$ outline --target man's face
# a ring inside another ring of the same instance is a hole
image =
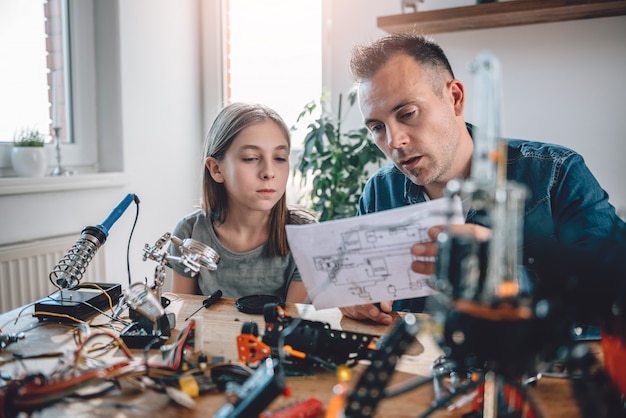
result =
[[[463,86],[450,76],[441,75],[438,91],[434,91],[432,70],[424,71],[412,57],[401,54],[393,57],[369,80],[359,83],[359,102],[365,123],[377,145],[412,182],[424,186],[434,184],[440,189],[451,179],[467,175],[468,163],[465,150],[459,155],[459,150],[462,138],[462,128],[466,131],[462,115],[463,105]]]

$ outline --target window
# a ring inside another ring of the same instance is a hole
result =
[[[322,93],[322,0],[269,0],[265,1],[251,0],[226,0],[226,92],[227,102],[243,101],[264,103],[277,111],[290,127],[295,125],[298,115],[306,104],[319,98]],[[293,147],[297,148],[302,140],[294,136]]]
[[[291,166],[295,166],[301,153],[308,118],[297,123],[298,116],[308,102],[319,100],[322,93],[322,0],[224,0],[225,12],[224,54],[225,58],[225,103],[241,101],[263,103],[277,111],[283,118],[288,126],[298,128],[291,134]],[[302,187],[301,180],[292,170],[287,187],[288,203],[304,203],[308,194],[308,186]]]
[[[48,94],[49,82],[47,78],[46,23],[43,0],[37,1],[5,0],[0,3],[0,53],[3,58],[3,64],[0,68],[0,128],[0,142],[11,142],[15,132],[19,129],[29,127],[48,133],[50,123],[49,100]]]
[[[109,143],[104,153],[97,148],[101,138],[121,138],[121,116],[107,109],[115,108],[111,103],[119,102],[119,61],[117,1],[100,2],[93,0],[1,0],[0,5],[0,50],[4,63],[19,61],[20,65],[3,65],[0,70],[0,174],[3,178],[12,176],[10,157],[11,143],[14,132],[24,126],[35,127],[50,135],[53,120],[60,130],[62,165],[70,168],[76,173],[89,173],[101,171],[122,171],[121,159],[107,157],[121,151],[121,143]],[[47,147],[49,167],[54,168],[56,153],[51,143]],[[107,124],[98,124],[98,119],[107,118]],[[9,53],[20,53],[12,58],[7,58]],[[100,70],[96,79],[96,67]]]

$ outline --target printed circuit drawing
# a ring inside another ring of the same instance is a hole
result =
[[[456,196],[452,199],[437,199],[413,205],[342,219],[303,225],[287,225],[286,230],[291,251],[312,303],[316,309],[348,306],[432,295],[435,291],[431,286],[429,276],[416,273],[411,270],[411,265],[414,260],[410,247],[419,242],[432,241],[427,232],[432,226],[464,222],[461,200]],[[431,258],[423,261],[436,261]]]
[[[341,287],[343,292],[347,291],[360,299],[365,303],[373,300],[369,289],[385,286],[389,299],[399,299],[414,294],[416,290],[425,290],[427,277],[413,272],[410,267],[412,259],[410,248],[412,244],[429,240],[427,233],[428,226],[418,223],[412,225],[388,228],[346,231],[341,233],[341,245],[336,254],[320,255],[314,257],[314,263],[316,271],[327,273],[327,285]],[[398,266],[403,266],[402,273],[398,275]],[[394,280],[390,280],[392,271],[395,271]]]

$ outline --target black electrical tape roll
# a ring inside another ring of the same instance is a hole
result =
[[[241,312],[249,314],[262,314],[264,306],[269,303],[274,303],[278,304],[283,307],[285,306],[283,300],[279,296],[273,295],[249,295],[240,298],[236,300],[236,308]]]

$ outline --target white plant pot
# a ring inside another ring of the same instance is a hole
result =
[[[12,147],[11,157],[12,165],[18,177],[41,177],[45,175],[47,164],[47,158],[44,147]]]

